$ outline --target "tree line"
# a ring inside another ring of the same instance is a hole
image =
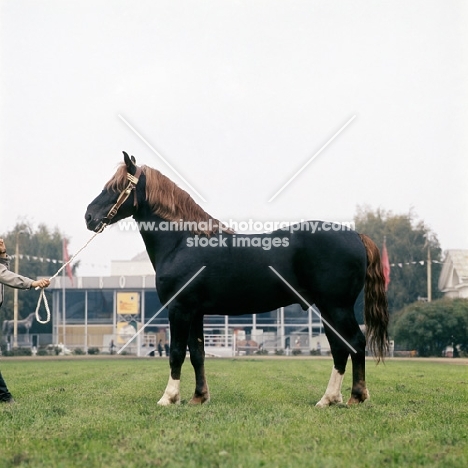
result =
[[[462,352],[467,352],[468,332],[468,301],[464,300],[453,301],[444,299],[439,301],[443,295],[438,289],[438,280],[442,266],[442,251],[436,234],[411,211],[405,214],[396,214],[384,209],[373,209],[366,206],[358,208],[354,219],[357,232],[369,235],[381,250],[385,241],[391,266],[390,281],[387,292],[391,321],[391,337],[399,344],[417,350],[420,355],[440,355],[445,347],[456,343]],[[34,231],[28,223],[21,222],[17,224],[11,231],[3,234],[10,255],[14,254],[17,239],[22,256],[19,266],[19,273],[32,278],[40,276],[52,276],[62,264],[36,260],[31,256],[61,260],[64,235],[56,228],[52,230],[42,223]],[[19,318],[24,318],[36,309],[37,295],[20,292],[19,297]],[[13,292],[11,288],[5,288],[4,306],[0,310],[0,323],[13,317]],[[427,297],[427,260],[429,250],[432,267],[432,298],[435,302],[427,303],[420,300]],[[356,304],[356,315],[362,321],[362,297]],[[78,262],[74,262],[73,271],[78,267]],[[14,259],[10,267],[14,269]]]
[[[35,279],[40,276],[47,277],[53,276],[62,264],[62,245],[64,236],[57,228],[51,229],[44,224],[40,224],[34,229],[30,223],[20,222],[10,231],[0,235],[4,240],[7,247],[7,252],[10,257],[10,270],[14,271],[15,265],[15,255],[16,243],[18,242],[20,256],[19,261],[18,274]],[[18,290],[18,311],[19,319],[25,318],[36,309],[39,293]],[[13,316],[13,289],[5,286],[3,304],[0,310],[0,327],[4,320],[11,320]],[[51,293],[45,289],[49,304],[53,303]]]

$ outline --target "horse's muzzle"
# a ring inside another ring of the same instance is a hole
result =
[[[86,212],[85,216],[85,220],[88,231],[89,230],[96,232],[101,232],[108,223],[108,222],[107,218],[102,218],[104,219],[100,220],[93,218],[92,214]]]

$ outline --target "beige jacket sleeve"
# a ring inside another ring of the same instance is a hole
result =
[[[9,270],[9,262],[10,258],[8,256],[5,258],[0,258],[0,283],[17,289],[30,289],[32,285],[33,280],[25,276],[19,275]]]

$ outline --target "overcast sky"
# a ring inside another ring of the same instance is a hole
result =
[[[157,168],[186,190],[208,213],[222,220],[288,220],[313,219],[352,221],[358,204],[407,214],[411,208],[437,234],[443,249],[468,248],[468,116],[467,3],[462,1],[302,1],[136,0],[127,1],[1,0],[0,233],[8,232],[21,219],[56,227],[70,240],[70,253],[76,252],[90,237],[83,219],[87,204],[97,195],[122,159],[122,149],[136,156],[137,162]],[[114,228],[104,231],[81,255],[80,275],[109,275],[111,259],[129,259],[145,249],[139,235]],[[269,204],[268,200],[354,116],[354,120]],[[124,118],[178,171],[174,172],[126,125]]]

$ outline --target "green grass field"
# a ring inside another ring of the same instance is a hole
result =
[[[2,373],[17,401],[16,405],[0,406],[0,467],[7,467],[245,467],[417,467],[468,467],[468,366],[423,361],[390,361],[378,366],[369,360],[367,377],[372,400],[355,407],[335,406],[323,410],[314,407],[326,388],[332,364],[330,359],[265,358],[211,359],[207,360],[207,372],[212,398],[208,405],[194,407],[187,404],[194,387],[193,371],[188,361],[184,364],[182,384],[182,405],[172,407],[159,407],[155,404],[164,391],[168,376],[167,359],[136,359],[117,357],[96,359],[30,359],[4,358],[0,363]],[[344,398],[348,397],[350,385],[350,367],[343,386]]]

